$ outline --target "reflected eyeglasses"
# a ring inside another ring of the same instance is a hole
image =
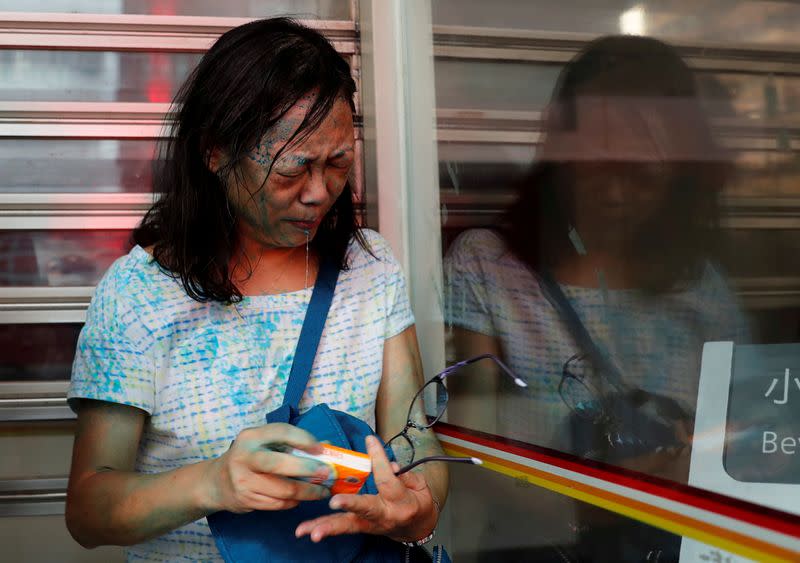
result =
[[[429,429],[437,423],[444,414],[449,398],[447,387],[443,384],[446,378],[467,365],[486,359],[492,360],[499,367],[503,373],[512,379],[515,385],[522,387],[527,387],[527,383],[516,375],[495,355],[487,353],[458,362],[448,367],[428,380],[418,391],[412,400],[408,411],[406,425],[402,430],[386,442],[385,449],[394,451],[391,445],[400,446],[405,445],[410,455],[407,459],[397,460],[405,464],[396,474],[402,474],[426,462],[433,461],[478,464],[483,463],[480,459],[472,457],[430,456],[415,461],[415,446],[408,433],[412,428],[421,432]],[[436,400],[436,413],[432,416],[428,416],[428,422],[421,424],[413,419],[414,412],[425,412],[423,400],[427,389],[432,386],[435,390]],[[401,446],[395,449],[401,450]]]
[[[603,429],[609,445],[615,447],[621,444],[644,443],[637,433],[639,429],[632,427],[623,427],[618,417],[618,412],[633,412],[648,404],[653,406],[657,415],[664,421],[683,421],[692,419],[689,415],[674,399],[646,391],[638,387],[626,385],[620,381],[615,382],[604,376],[604,372],[594,369],[591,361],[586,354],[579,353],[570,357],[564,364],[558,390],[562,400],[576,416]]]

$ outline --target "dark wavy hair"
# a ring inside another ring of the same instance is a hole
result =
[[[676,289],[700,277],[707,263],[719,250],[719,221],[718,194],[730,174],[730,162],[712,158],[706,161],[675,161],[667,197],[659,213],[630,240],[627,258],[644,267],[638,276],[641,289],[655,294]],[[640,96],[661,99],[679,98],[699,103],[693,73],[673,48],[655,39],[635,36],[606,36],[593,41],[563,69],[552,96],[552,102],[563,110],[557,119],[545,122],[545,132],[575,127],[574,101],[581,95]],[[534,163],[529,172],[518,184],[518,199],[507,211],[500,230],[509,248],[533,270],[552,269],[567,257],[576,255],[568,234],[575,203],[573,195],[574,180],[569,161],[541,160]],[[708,121],[701,118],[692,124],[697,139],[708,146],[710,156],[716,148]],[[698,104],[698,116],[704,115]]]
[[[167,273],[180,280],[188,295],[198,301],[238,302],[243,297],[231,279],[230,262],[238,243],[235,212],[229,204],[224,177],[241,178],[240,162],[300,98],[312,91],[317,93],[314,103],[286,147],[303,140],[320,126],[339,96],[343,96],[354,111],[353,98],[356,89],[348,64],[321,33],[286,18],[273,18],[250,22],[226,32],[211,47],[176,94],[170,135],[159,146],[154,173],[153,190],[161,195],[133,234],[133,242],[143,247],[152,246],[154,259]],[[312,243],[321,258],[332,260],[342,269],[347,269],[347,248],[353,238],[366,250],[370,250],[356,221],[351,184],[347,182],[342,193],[323,220]],[[209,168],[209,158],[214,149],[220,149],[228,158],[215,174]]]

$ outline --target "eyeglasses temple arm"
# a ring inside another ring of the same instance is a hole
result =
[[[487,353],[465,360],[456,363],[450,366],[433,378],[438,378],[443,381],[447,377],[460,368],[483,359],[491,359],[501,368],[503,372],[511,378],[517,386],[525,388],[527,387],[527,383],[523,380],[515,375],[508,366],[507,366],[498,358],[495,355]]]
[[[422,464],[432,461],[459,463],[466,463],[476,465],[481,465],[484,463],[481,459],[474,457],[461,457],[439,456],[430,456],[414,462],[402,468],[394,474],[398,476],[409,471]]]

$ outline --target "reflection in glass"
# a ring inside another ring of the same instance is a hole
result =
[[[517,110],[538,111],[546,104],[550,93],[550,87],[557,77],[562,65],[449,59],[440,59],[435,60],[436,103],[439,108]],[[498,81],[506,86],[501,89],[497,89]],[[486,80],[486,76],[493,76],[493,81]]]
[[[3,171],[0,181],[0,193],[70,192],[77,193],[94,192],[151,192],[151,172],[154,149],[153,140],[139,140],[19,139],[0,139],[0,167]]]
[[[491,2],[468,0],[433,0],[433,22],[442,25],[476,26],[585,34],[639,33],[674,41],[685,41],[760,43],[783,45],[796,43],[796,27],[800,22],[800,7],[790,0],[763,2],[759,0],[703,0],[696,2],[685,2],[681,0],[639,0],[635,2],[587,2],[583,0],[562,0],[555,4],[549,0],[495,0]]]
[[[478,377],[452,381],[450,421],[532,444],[680,482],[687,482],[693,419],[703,343],[718,340],[746,341],[749,337],[748,325],[720,264],[719,197],[731,171],[731,156],[714,141],[710,120],[699,99],[693,73],[672,48],[653,39],[617,36],[594,40],[561,72],[545,115],[542,140],[530,171],[517,187],[517,197],[493,228],[464,230],[449,247],[445,260],[446,320],[452,327],[453,359],[481,353],[501,354],[513,371],[530,383],[528,389],[515,389],[500,378]],[[579,533],[574,547],[596,561],[642,561],[654,547],[665,554],[659,561],[676,561],[679,544],[674,537],[616,517],[581,508],[575,516]],[[529,505],[530,518],[547,517]],[[463,409],[455,407],[460,395]]]
[[[0,381],[69,381],[74,353],[82,324],[8,324],[0,326]]]
[[[127,253],[129,249],[130,231],[125,230],[89,231],[70,230],[66,231],[51,230],[33,231],[0,231],[0,286],[90,286],[96,284],[114,260]]]

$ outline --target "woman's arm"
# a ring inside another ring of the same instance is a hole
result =
[[[378,433],[384,440],[388,440],[403,429],[412,400],[424,383],[423,374],[415,327],[413,326],[385,342],[383,374],[376,405],[376,423]],[[448,487],[448,471],[445,463],[430,462],[420,466],[417,470],[425,479],[435,500],[442,506],[446,499]],[[411,429],[408,436],[414,441],[416,459],[434,455],[444,455],[432,429],[422,432]],[[427,421],[425,413],[419,408],[412,415],[415,421],[425,425]],[[405,447],[404,440],[399,440],[399,447]]]
[[[296,536],[309,535],[316,543],[325,537],[359,532],[385,535],[404,542],[418,540],[428,535],[435,528],[439,515],[436,503],[441,507],[445,500],[448,487],[448,472],[444,463],[430,462],[398,477],[393,474],[398,468],[396,464],[391,468],[384,451],[375,440],[369,440],[367,446],[373,465],[373,472],[379,495],[335,495],[329,505],[347,512],[325,516],[299,524]],[[412,399],[423,384],[422,371],[415,330],[413,326],[384,342],[383,372],[376,405],[377,431],[385,441],[403,429]],[[432,455],[441,455],[441,449],[432,429],[421,432],[412,429],[409,434],[415,444],[415,459]],[[420,408],[412,414],[421,423],[426,417]]]
[[[263,445],[273,443],[285,443],[316,453],[320,446],[309,433],[289,425],[271,424],[242,431],[229,450],[220,457],[159,474],[142,474],[134,472],[134,464],[147,413],[137,408],[106,402],[83,400],[79,411],[67,497],[66,518],[69,531],[80,544],[88,548],[103,545],[133,545],[163,534],[219,510],[242,512],[253,510],[277,510],[294,507],[301,500],[313,500],[329,496],[327,489],[281,476],[327,476],[327,468],[315,461],[270,451]]]

